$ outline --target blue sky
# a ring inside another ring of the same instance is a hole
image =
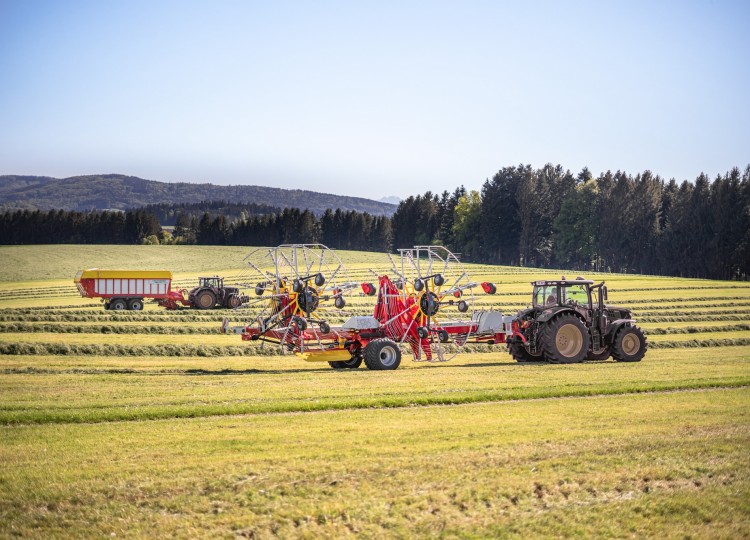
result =
[[[528,162],[537,168],[551,161],[577,172],[586,165],[596,174],[609,168],[634,173],[648,169],[666,178],[693,179],[702,171],[712,176],[750,163],[750,1],[600,2],[428,2],[78,1],[0,0],[0,174],[70,175],[117,172],[157,180],[271,185],[377,198],[455,189],[460,184],[475,190],[501,167]]]

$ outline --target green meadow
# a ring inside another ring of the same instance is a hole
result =
[[[239,336],[218,333],[223,317],[242,325],[245,312],[167,311],[149,303],[143,312],[109,313],[95,300],[81,299],[72,281],[76,271],[86,267],[172,270],[179,286],[190,287],[200,275],[238,276],[250,248],[179,246],[3,246],[0,297],[0,538],[176,537],[257,538],[425,537],[470,538],[594,537],[737,538],[750,537],[750,283],[611,274],[585,274],[608,282],[610,302],[631,307],[648,337],[650,349],[641,363],[589,362],[574,365],[516,364],[501,346],[471,346],[447,363],[412,362],[406,355],[397,371],[337,370],[242,342]],[[472,279],[494,281],[499,293],[476,297],[476,307],[513,313],[530,302],[530,281],[561,276],[559,271],[466,264]],[[339,252],[352,279],[372,281],[371,269],[387,272],[389,264],[384,254]],[[373,298],[354,296],[346,312],[365,315],[372,307]]]

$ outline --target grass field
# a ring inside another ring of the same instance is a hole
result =
[[[0,537],[207,537],[236,538],[299,537],[588,537],[743,538],[750,534],[750,284],[603,274],[590,277],[607,280],[611,302],[632,307],[652,346],[642,363],[589,362],[576,365],[517,365],[501,347],[477,347],[443,365],[404,361],[398,371],[335,370],[286,356],[260,356],[237,337],[216,332],[224,313],[168,312],[150,305],[140,313],[106,313],[97,302],[79,298],[71,279],[81,267],[170,268],[185,286],[202,273],[238,273],[248,248],[204,248],[180,246],[0,246],[4,269],[0,287]],[[477,305],[513,312],[527,304],[530,280],[559,276],[559,272],[468,264],[472,279],[495,281],[499,294],[477,298]],[[351,276],[370,280],[368,269],[385,263],[384,255],[341,252]],[[351,313],[367,313],[372,299],[355,297],[349,306]]]

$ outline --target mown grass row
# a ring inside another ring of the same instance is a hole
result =
[[[128,326],[110,324],[96,325],[70,324],[33,324],[21,322],[13,323],[0,323],[0,333],[37,333],[84,334],[159,334],[168,335],[191,334],[214,334],[218,332],[219,324],[209,327],[168,325],[126,325]],[[750,330],[750,324],[736,324],[734,325],[700,326],[674,327],[662,327],[648,328],[647,333],[651,335],[690,334],[745,331]]]
[[[27,333],[68,333],[91,334],[162,334],[166,335],[189,334],[214,334],[218,332],[220,324],[210,327],[202,327],[171,325],[128,326],[107,324],[102,325],[42,324],[16,323],[0,323],[0,333],[22,332]]]
[[[392,409],[444,405],[461,405],[479,403],[607,396],[720,388],[742,388],[750,385],[750,377],[737,377],[732,379],[692,381],[655,381],[647,383],[630,383],[613,386],[600,384],[572,387],[534,387],[493,390],[480,390],[442,395],[438,394],[414,395],[407,393],[372,396],[352,396],[346,399],[325,399],[288,402],[284,401],[255,401],[251,402],[184,404],[137,407],[115,407],[104,409],[49,409],[45,410],[25,409],[10,409],[0,410],[0,425],[27,424],[57,424],[114,422],[206,417],[217,416],[304,413],[327,411],[373,409]]]
[[[280,348],[275,345],[260,346],[253,343],[235,346],[176,344],[142,345],[106,344],[44,343],[6,342],[0,344],[0,355],[70,355],[93,356],[119,356],[138,357],[143,356],[210,357],[233,356],[277,356],[282,354]],[[651,341],[648,348],[656,349],[746,346],[750,345],[750,338],[713,338],[672,341]],[[482,353],[498,351],[505,352],[505,345],[468,344],[462,348],[462,352],[473,352]],[[411,355],[405,349],[403,355]]]

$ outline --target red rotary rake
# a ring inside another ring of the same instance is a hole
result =
[[[309,245],[287,245],[253,251],[245,260],[248,266],[241,280],[254,289],[259,298],[248,305],[255,310],[252,322],[243,329],[242,340],[276,344],[283,353],[293,353],[309,361],[327,361],[334,369],[357,368],[364,362],[369,369],[395,370],[401,362],[401,345],[408,346],[416,361],[448,361],[469,342],[504,343],[511,332],[511,318],[494,311],[475,311],[473,290],[481,284],[472,282],[456,256],[443,246],[421,246],[399,250],[399,259],[390,258],[394,278],[371,271],[378,276],[378,285],[351,282],[339,258],[322,244]],[[342,317],[346,300],[358,287],[366,296],[377,296],[372,316],[351,316],[340,326],[332,326],[329,320]],[[480,285],[486,294],[494,294],[495,285],[485,282]]]

